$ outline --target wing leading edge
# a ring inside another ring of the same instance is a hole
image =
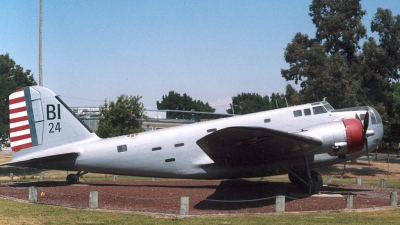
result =
[[[322,145],[322,141],[314,138],[260,127],[229,127],[214,132],[200,139],[195,143],[217,164],[223,166],[228,166],[256,164],[274,161],[281,159],[288,159],[303,156],[309,154],[318,147]]]

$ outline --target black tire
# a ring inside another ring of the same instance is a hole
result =
[[[317,194],[321,191],[323,184],[323,180],[321,175],[317,171],[311,170],[311,176],[313,183],[312,189],[310,190],[312,190],[312,194]]]
[[[75,184],[79,182],[79,177],[75,174],[69,174],[66,179],[66,182],[69,184]]]
[[[302,181],[301,181],[296,177],[292,174],[289,173],[288,176],[289,179],[292,184],[299,185],[303,184]]]
[[[310,171],[311,175],[311,182],[310,182],[307,184],[301,183],[297,184],[302,193],[313,195],[314,194],[318,194],[321,190],[323,185],[323,181],[321,175],[316,171],[312,170]],[[309,181],[308,180],[307,176],[302,176],[302,177],[305,181]],[[310,189],[311,186],[311,191]]]

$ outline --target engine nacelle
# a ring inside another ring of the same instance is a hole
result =
[[[345,155],[355,153],[363,150],[364,148],[363,126],[360,120],[354,118],[350,118],[338,121],[331,122],[310,127],[302,130],[301,134],[314,137],[318,137],[322,140],[323,144],[321,151],[321,153],[327,153],[333,156],[345,157]]]

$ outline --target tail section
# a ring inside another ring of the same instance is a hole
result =
[[[9,96],[10,135],[10,139],[12,151],[16,152],[22,149],[27,148],[38,145],[37,135],[34,121],[29,122],[29,115],[32,115],[32,105],[30,95],[29,88],[21,88]]]
[[[65,103],[49,89],[38,86],[32,87],[25,87],[17,90],[9,96],[10,130],[10,140],[12,151],[15,152],[31,147],[44,145],[48,146],[65,144],[85,139],[94,134],[79,120],[75,116]]]

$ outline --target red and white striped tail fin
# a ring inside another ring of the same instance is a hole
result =
[[[37,145],[37,140],[33,140],[36,136],[35,130],[31,129],[32,124],[29,123],[28,108],[29,110],[29,102],[26,101],[26,97],[30,97],[25,95],[25,88],[19,89],[9,96],[9,107],[10,129],[10,139],[11,147],[12,151],[17,152],[17,151]]]
[[[98,137],[89,129],[80,120],[76,118],[71,109],[53,92],[46,88],[37,86],[25,87],[17,90],[9,96],[10,139],[11,148],[14,153],[18,152],[18,156],[29,152],[38,151],[56,146],[60,146],[94,137]],[[28,148],[30,150],[21,151]]]

